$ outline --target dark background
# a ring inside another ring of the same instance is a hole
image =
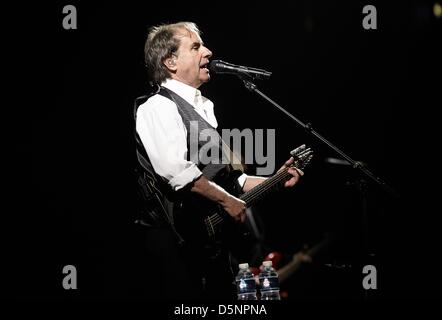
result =
[[[292,190],[272,195],[256,209],[264,226],[266,248],[291,255],[305,244],[315,245],[328,230],[337,234],[337,242],[313,264],[301,270],[288,283],[289,298],[364,299],[362,266],[369,263],[378,267],[378,289],[367,298],[433,298],[439,296],[435,259],[437,248],[437,226],[428,218],[437,214],[437,188],[428,183],[437,183],[436,108],[440,106],[440,19],[432,14],[433,1],[381,2],[315,0],[265,3],[147,2],[138,4],[76,1],[40,8],[37,24],[24,29],[25,56],[22,88],[38,93],[19,103],[18,109],[31,111],[20,126],[31,130],[9,132],[16,137],[17,164],[23,169],[14,181],[13,215],[15,224],[6,244],[12,255],[4,264],[10,268],[13,296],[33,298],[115,298],[152,297],[155,264],[142,251],[142,234],[133,227],[134,193],[131,173],[134,153],[132,106],[134,98],[146,92],[147,80],[143,59],[143,49],[148,27],[166,22],[193,21],[201,28],[204,41],[214,54],[213,58],[273,71],[271,80],[257,82],[260,89],[304,122],[311,122],[317,131],[354,159],[367,163],[370,170],[399,192],[401,198],[395,199],[370,182],[367,186],[368,245],[364,245],[363,209],[359,191],[352,185],[360,176],[351,168],[326,163],[325,158],[338,156],[258,96],[246,90],[234,76],[212,75],[212,80],[202,87],[203,94],[215,102],[217,118],[221,128],[276,128],[276,166],[280,167],[293,147],[306,143],[314,148],[316,155],[300,184]],[[62,267],[69,264],[77,266],[79,290],[66,291],[62,287]],[[64,30],[62,9],[65,4],[76,5],[78,17],[78,30]],[[362,9],[367,3],[377,7],[378,30],[364,30]],[[28,63],[39,70],[28,69]]]

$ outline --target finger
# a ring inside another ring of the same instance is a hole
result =
[[[292,156],[290,159],[286,161],[284,165],[287,166],[289,166],[293,163],[294,159]]]
[[[295,185],[298,181],[299,180],[299,176],[297,172],[295,170],[295,172],[292,178],[290,178],[287,182],[286,180],[285,187],[291,187]]]
[[[304,172],[300,169],[295,167],[292,169],[296,170],[297,173],[301,176],[305,175],[304,174]]]
[[[303,175],[304,175],[304,172],[301,170],[297,168],[290,168],[288,171],[292,176],[298,178]]]
[[[291,179],[287,181],[284,186],[289,188],[294,186],[296,184],[297,180],[298,179]]]

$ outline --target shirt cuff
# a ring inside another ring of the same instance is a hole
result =
[[[239,184],[241,187],[242,189],[244,186],[245,182],[247,178],[247,176],[244,172],[237,180]]]
[[[177,191],[193,181],[203,174],[202,173],[195,164],[193,164],[187,168],[179,174],[173,178],[169,180],[169,185],[176,191]]]

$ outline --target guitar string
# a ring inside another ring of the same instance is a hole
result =
[[[243,198],[240,198],[243,200],[247,198],[249,196],[253,196],[254,198],[254,193],[256,192],[260,192],[263,188],[267,190],[269,186],[269,185],[273,183],[273,181],[280,180],[277,182],[281,182],[280,181],[281,176],[285,177],[288,170],[288,168],[284,171],[282,171],[267,180],[266,181],[266,182],[261,184],[256,187],[250,192],[246,194],[247,196]],[[300,154],[298,159],[295,161],[300,161],[302,158],[303,154]],[[295,166],[290,166],[293,167],[297,167]],[[274,187],[272,186],[270,186],[270,187]],[[300,166],[299,164],[298,167]]]
[[[206,220],[206,226],[207,232],[209,235],[210,236],[212,234],[214,234],[213,224],[212,226],[209,218],[209,222],[208,224]]]
[[[259,185],[254,189],[247,193],[242,197],[240,197],[240,199],[245,201],[248,203],[259,195],[273,188],[275,183],[280,183],[290,175],[287,170],[281,172],[277,175],[271,178],[270,178],[263,183]]]
[[[215,223],[219,220],[223,220],[221,216],[217,213],[216,213],[206,218],[211,222],[215,222]]]
[[[221,222],[222,221],[223,221],[222,217],[218,214],[215,214],[210,217],[208,217],[209,221],[215,225]],[[211,218],[212,216],[213,218]],[[213,219],[213,221],[211,220]]]
[[[262,192],[264,192],[271,188],[273,188],[273,181],[279,180],[277,182],[277,183],[281,182],[284,178],[288,177],[288,169],[280,172],[281,176],[277,177],[280,174],[278,174],[270,178],[263,183],[259,185],[254,189],[248,193],[247,192],[245,197],[239,197],[243,200],[247,202],[252,198],[255,197],[255,193],[260,192],[261,194],[261,190],[261,189],[265,189]],[[309,154],[307,158],[307,160],[303,161],[302,165],[305,167],[305,166],[310,160],[312,156]],[[277,179],[273,179],[273,178],[277,178]],[[259,187],[262,186],[262,188]]]
[[[267,189],[268,186],[272,184],[273,184],[273,182],[280,180],[281,176],[284,176],[285,172],[283,171],[281,172],[280,172],[276,175],[270,178],[257,186],[249,192],[240,197],[241,200],[248,201],[248,199],[253,198],[257,193],[261,193],[261,190]]]
[[[240,199],[244,201],[249,205],[251,204],[253,199],[258,196],[261,195],[272,188],[273,188],[274,184],[275,183],[279,183],[281,182],[289,176],[288,170],[284,170],[286,171],[282,171],[276,175],[271,178],[268,179],[264,186],[262,184],[257,186],[255,190],[253,190],[249,193],[245,194],[248,196],[244,197],[240,197]],[[218,213],[208,217],[209,223],[216,225],[217,224],[223,221],[222,217],[220,217]]]
[[[275,182],[276,183],[280,183],[290,175],[287,170],[286,171],[282,171],[276,175],[271,178],[267,179],[268,183],[265,183],[265,186],[261,185],[257,185],[256,190],[252,190],[249,194],[248,192],[246,197],[240,197],[240,199],[244,201],[249,205],[251,204],[253,199],[258,196],[261,195],[272,188],[273,188]],[[207,218],[211,224],[215,225],[223,221],[223,218],[218,215],[220,214],[215,214]]]
[[[244,197],[240,197],[240,199],[246,202],[250,206],[253,202],[258,197],[273,188],[274,184],[278,184],[289,176],[288,169],[287,169],[266,180],[267,183],[260,184],[248,193],[246,193]],[[215,225],[223,221],[223,218],[218,215],[220,214],[214,214],[207,218],[211,224]],[[311,158],[311,155],[307,161],[305,161],[304,166],[308,163]]]

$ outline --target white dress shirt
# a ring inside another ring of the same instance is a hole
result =
[[[199,177],[202,173],[195,163],[187,160],[187,130],[174,102],[164,96],[156,94],[150,98],[137,109],[136,129],[154,169],[156,173],[165,178],[174,190],[178,190]],[[173,91],[194,107],[196,111],[202,117],[213,127],[217,128],[218,124],[214,112],[214,105],[210,100],[202,96],[199,90],[176,80],[168,79],[161,85]],[[241,186],[243,186],[247,176],[244,174],[237,178]]]

